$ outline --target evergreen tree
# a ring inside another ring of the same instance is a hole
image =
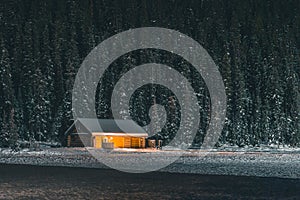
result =
[[[9,55],[4,43],[3,39],[1,39],[0,44],[1,48],[0,61],[0,93],[2,94],[0,97],[0,108],[1,112],[0,123],[1,121],[0,128],[1,129],[0,136],[0,146],[7,147],[11,147],[16,148],[18,140],[18,135],[14,119],[14,107],[15,99],[12,80],[11,68]]]
[[[0,56],[1,61],[0,76],[0,118],[1,146],[17,146],[18,141],[40,140],[49,141],[62,141],[64,132],[72,121],[72,92],[75,76],[82,61],[96,45],[114,34],[133,28],[149,26],[157,26],[177,30],[192,37],[206,49],[218,66],[225,84],[227,97],[227,110],[226,123],[219,144],[243,145],[255,145],[270,144],[296,146],[300,146],[300,85],[299,81],[300,73],[299,41],[300,29],[299,3],[295,1],[286,6],[279,2],[262,1],[258,2],[249,1],[239,2],[218,1],[166,2],[141,2],[136,1],[123,3],[107,1],[76,1],[72,0],[47,2],[26,2],[18,0],[10,0],[0,4]],[[121,76],[135,66],[151,62],[167,64],[185,75],[195,90],[200,106],[201,123],[193,144],[201,145],[210,119],[210,101],[208,92],[200,76],[193,72],[182,59],[164,52],[148,49],[127,54],[112,64],[98,84],[96,104],[98,118],[111,118],[110,96],[114,86]],[[130,106],[130,116],[144,126],[148,123],[147,117],[138,114],[146,114],[153,103],[150,90],[144,87],[136,93],[135,101]],[[168,142],[176,132],[180,115],[178,110],[174,108],[175,117],[169,119],[162,133]],[[159,88],[155,96],[156,101],[165,107],[168,114],[172,109],[167,108],[166,103],[170,94],[165,88]],[[94,72],[98,66],[91,66],[91,70],[85,73],[85,81],[98,78]],[[89,88],[82,88],[82,92],[89,94]],[[86,101],[82,108],[91,109]],[[126,93],[125,85],[121,93]],[[177,107],[176,96],[173,100]]]

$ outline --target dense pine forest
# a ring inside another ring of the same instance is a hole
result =
[[[218,145],[226,144],[242,146],[277,145],[300,146],[300,0],[268,0],[264,1],[256,0],[199,0],[191,1],[169,0],[139,1],[81,0],[83,1],[65,0],[40,1],[36,0],[3,0],[0,5],[0,147],[18,148],[23,141],[62,142],[64,132],[72,122],[71,102],[73,85],[76,73],[84,59],[93,48],[109,37],[126,30],[139,27],[163,27],[180,31],[200,43],[208,52],[218,66],[225,84],[228,104],[226,123]],[[194,146],[200,146],[209,120],[209,94],[201,76],[194,72],[189,63],[177,56],[160,50],[147,49],[129,53],[122,56],[114,62],[99,83],[96,105],[98,118],[111,118],[110,100],[113,87],[122,75],[134,66],[149,62],[164,63],[181,72],[191,83],[197,94],[201,112],[201,125],[193,143]],[[130,108],[133,119],[142,126],[150,122],[146,113],[155,102],[165,106],[168,114],[167,123],[160,133],[166,141],[170,140],[178,128],[180,109],[171,91],[158,85],[146,85],[134,93]]]

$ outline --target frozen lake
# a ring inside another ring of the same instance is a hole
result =
[[[194,174],[184,174],[160,172],[154,172],[143,174],[132,174],[120,172],[115,170],[62,167],[48,167],[24,165],[8,165],[2,164],[0,167],[0,199],[100,199],[276,199],[297,199],[300,195],[300,179],[263,178],[259,177],[229,176],[206,175]]]

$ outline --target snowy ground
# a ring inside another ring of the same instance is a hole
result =
[[[275,147],[249,148],[240,149],[235,147],[223,147],[208,153],[202,150],[191,150],[185,151],[183,155],[177,161],[159,171],[186,173],[209,174],[220,175],[258,176],[265,177],[300,178],[300,149],[282,148],[276,149]],[[96,159],[84,148],[49,148],[42,151],[29,151],[28,149],[18,152],[13,152],[7,149],[0,149],[0,163],[11,164],[29,164],[34,165],[57,166],[82,167],[95,168],[109,168]],[[146,160],[150,153],[155,153],[158,159],[168,159],[182,153],[182,151],[166,149],[161,151],[145,150],[136,150],[129,149],[121,150],[116,150],[109,154],[114,160],[125,160],[129,162],[133,161],[137,156],[143,156]]]

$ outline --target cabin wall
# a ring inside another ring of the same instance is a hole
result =
[[[131,147],[134,148],[145,148],[145,138],[133,137],[131,139]]]
[[[76,134],[71,134],[67,136],[67,147],[91,147],[92,145],[91,139],[91,135],[89,134],[80,135]]]
[[[93,139],[93,144],[92,146],[96,148],[102,148],[102,143],[106,142],[109,143],[114,143],[114,148],[145,148],[145,138],[135,137],[113,136],[109,136],[109,135],[107,136],[94,136]]]

